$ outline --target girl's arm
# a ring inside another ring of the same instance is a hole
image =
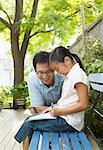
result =
[[[50,113],[54,116],[57,116],[70,114],[80,112],[85,110],[88,106],[88,101],[89,103],[88,96],[88,87],[84,84],[80,82],[81,83],[76,83],[75,86],[76,91],[77,89],[77,93],[79,98],[78,103],[73,105],[74,106],[69,106],[65,108],[55,108],[51,110],[50,109]]]

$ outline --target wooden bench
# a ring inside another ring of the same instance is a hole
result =
[[[83,131],[81,132],[74,132],[68,133],[70,132],[62,133],[56,133],[56,132],[54,133],[34,131],[32,138],[30,143],[29,150],[92,150],[91,146],[84,132]]]
[[[90,109],[90,113],[89,115],[91,118],[92,119],[89,119],[87,123],[87,127],[92,136],[92,138],[93,136],[95,140],[101,149],[102,147],[103,149],[102,141],[101,142],[99,138],[99,141],[94,134],[92,129],[93,125],[93,121],[94,121],[92,118],[94,116],[98,116],[99,120],[103,120],[103,115],[98,109],[97,111],[97,107],[102,106],[103,106],[103,73],[91,73],[91,75],[90,73],[88,77],[91,87],[91,88],[94,92],[95,95],[92,99],[92,103],[93,104],[89,105]]]
[[[91,86],[92,88],[93,89],[97,91],[102,93],[103,95],[103,73],[93,73],[89,74],[88,78]]]
[[[83,131],[79,132],[74,132],[68,133],[70,132],[64,133],[54,133],[44,132],[34,131],[32,138],[30,143],[29,150],[50,150],[48,149],[53,150],[92,150],[92,147],[86,135]],[[88,77],[88,78],[90,82],[91,87],[95,90],[99,91],[100,93],[103,92],[103,73],[99,73],[101,74],[90,74]],[[96,110],[94,109],[96,104],[96,102],[97,104],[98,98],[95,103],[95,104],[93,104],[92,110]]]
[[[90,73],[88,77],[90,84],[91,88],[96,91],[97,91],[98,94],[97,95],[95,99],[94,97],[94,104],[93,102],[92,106],[89,106],[93,109],[91,109],[91,113],[93,113],[93,110],[95,112],[102,117],[103,117],[103,115],[98,112],[95,108],[97,104],[101,98],[102,97],[103,99],[103,73],[91,73],[91,75]]]

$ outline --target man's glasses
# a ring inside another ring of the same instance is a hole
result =
[[[36,72],[38,76],[43,76],[45,74],[48,76],[52,74],[54,71],[50,69],[51,70],[44,71],[46,72],[40,71],[38,71]]]

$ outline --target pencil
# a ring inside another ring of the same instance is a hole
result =
[[[53,110],[53,103],[51,103],[51,107]]]

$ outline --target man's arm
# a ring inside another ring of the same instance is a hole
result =
[[[37,107],[30,107],[28,108],[32,114],[39,113],[40,113],[45,110],[48,106],[41,106]]]
[[[36,73],[32,74],[29,76],[28,83],[28,88],[30,100],[30,107],[28,108],[32,114],[36,113],[40,113],[46,108],[48,107],[46,106],[44,106],[44,102],[43,97],[41,94],[40,87],[37,77],[36,78],[35,74]]]
[[[35,110],[39,113],[40,113],[45,110],[48,106],[41,106],[39,107],[35,107]]]

